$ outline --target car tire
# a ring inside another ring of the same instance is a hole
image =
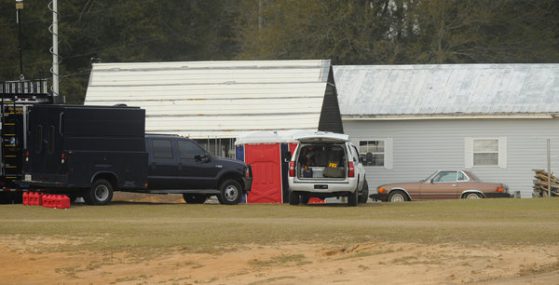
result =
[[[235,205],[240,203],[242,199],[242,189],[240,183],[232,179],[228,179],[223,182],[219,185],[220,194],[218,195],[218,199],[221,204],[230,205]]]
[[[369,194],[368,183],[366,179],[365,179],[361,190],[359,194],[359,198],[358,202],[363,204],[367,203],[368,198]]]
[[[300,203],[301,198],[301,194],[299,192],[293,191],[289,193],[289,204],[292,205],[299,205]]]
[[[464,195],[463,198],[464,199],[472,200],[477,199],[481,199],[482,197],[477,193],[468,193]]]
[[[348,206],[355,207],[353,206],[357,206],[359,197],[359,191],[355,191],[348,193],[347,202],[348,202]]]
[[[113,196],[114,188],[111,182],[105,179],[96,179],[93,183],[90,189],[84,191],[83,197],[86,203],[90,205],[105,205],[111,202]]]
[[[203,204],[207,200],[207,196],[206,195],[198,194],[192,194],[184,193],[183,196],[184,201],[189,204]]]
[[[389,196],[388,199],[389,202],[403,202],[408,201],[408,197],[407,196],[404,192],[399,190],[394,190],[396,191],[392,191]]]

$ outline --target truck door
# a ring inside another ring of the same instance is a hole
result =
[[[194,142],[186,139],[178,139],[177,143],[179,154],[179,173],[181,181],[183,181],[184,185],[190,189],[206,189],[215,187],[217,174],[218,170],[215,163],[204,149]]]
[[[151,138],[146,141],[146,145],[149,154],[148,179],[149,188],[157,190],[180,189],[176,182],[177,180],[178,169],[176,157],[177,156],[173,151],[173,139],[169,138]]]

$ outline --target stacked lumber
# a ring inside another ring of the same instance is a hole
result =
[[[545,170],[539,169],[534,169],[535,174],[533,182],[534,182],[533,191],[535,196],[540,197],[544,197],[548,195],[549,175],[551,175],[551,196],[559,196],[559,181],[556,176],[552,174],[548,174]]]

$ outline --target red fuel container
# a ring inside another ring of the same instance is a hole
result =
[[[23,204],[24,206],[28,205],[29,199],[29,194],[28,192],[24,192],[23,195]]]
[[[70,208],[71,202],[70,203],[70,198],[66,195],[61,195],[60,209],[66,209]]]

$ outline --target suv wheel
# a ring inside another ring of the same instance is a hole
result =
[[[365,179],[361,190],[359,194],[359,197],[358,202],[361,203],[367,203],[368,198],[369,194],[368,183],[366,179]]]
[[[203,204],[207,200],[207,196],[206,195],[196,194],[189,194],[185,193],[184,195],[183,193],[183,198],[187,204]]]
[[[221,183],[219,188],[220,192],[218,199],[221,204],[232,205],[239,204],[242,198],[242,194],[241,185],[237,181],[232,179],[228,179]]]
[[[359,191],[356,191],[348,193],[348,206],[357,206],[358,202],[358,197]]]
[[[299,192],[293,191],[289,193],[289,204],[292,205],[299,205],[300,201],[301,195]]]
[[[83,197],[86,203],[90,205],[105,205],[109,203],[112,199],[114,190],[113,191],[113,186],[108,180],[104,179],[96,179],[92,185],[91,188],[85,191]]]

